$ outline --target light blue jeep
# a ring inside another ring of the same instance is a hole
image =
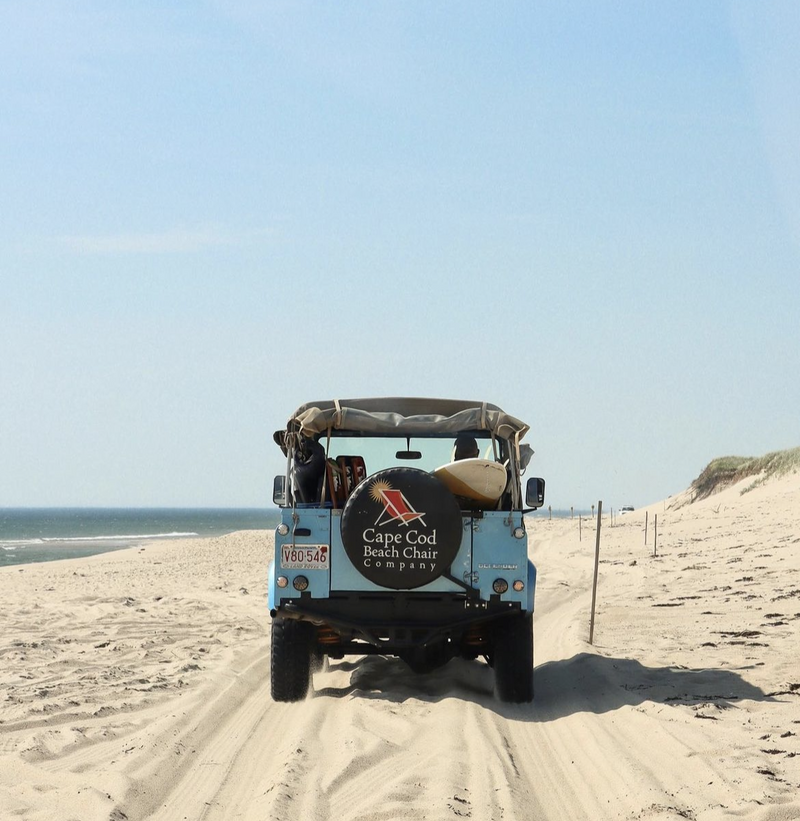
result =
[[[311,675],[327,658],[369,654],[396,655],[417,671],[428,671],[454,658],[485,658],[494,669],[497,696],[503,701],[524,702],[533,699],[533,614],[536,571],[528,556],[524,514],[544,503],[544,480],[528,479],[523,500],[521,477],[533,452],[522,440],[529,427],[494,405],[482,402],[415,398],[374,398],[312,402],[301,406],[274,438],[286,457],[286,473],[275,479],[274,500],[283,513],[275,537],[275,557],[269,568],[269,602],[272,624],[271,691],[276,701],[297,701],[307,696]]]

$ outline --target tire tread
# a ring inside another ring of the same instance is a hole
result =
[[[294,702],[303,700],[308,692],[311,676],[313,629],[312,624],[291,619],[277,618],[272,622],[271,656],[271,693],[273,700],[280,702]]]
[[[496,694],[500,701],[510,703],[525,703],[533,700],[534,692],[533,657],[533,626],[531,614],[520,614],[500,620],[494,628],[493,649]]]

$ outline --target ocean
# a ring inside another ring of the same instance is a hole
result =
[[[213,537],[240,530],[266,530],[275,528],[281,519],[278,509],[151,508],[0,508],[0,567],[21,564],[87,556],[120,549],[157,540],[197,537]]]

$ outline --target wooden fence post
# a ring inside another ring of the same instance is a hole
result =
[[[591,614],[589,638],[589,643],[593,645],[593,638],[595,618],[596,592],[598,578],[599,562],[601,522],[602,505],[602,501],[598,501],[597,527],[594,572],[592,595]]]
[[[657,514],[654,514],[654,550],[653,554],[655,558],[657,555]]]

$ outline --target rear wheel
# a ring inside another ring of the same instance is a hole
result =
[[[315,634],[313,625],[307,622],[280,618],[273,620],[271,646],[271,693],[273,700],[281,702],[293,702],[303,700],[306,696],[309,687]]]
[[[499,620],[493,630],[493,654],[496,694],[501,701],[512,703],[531,702],[534,694],[533,673],[533,629],[532,614],[520,614]]]

